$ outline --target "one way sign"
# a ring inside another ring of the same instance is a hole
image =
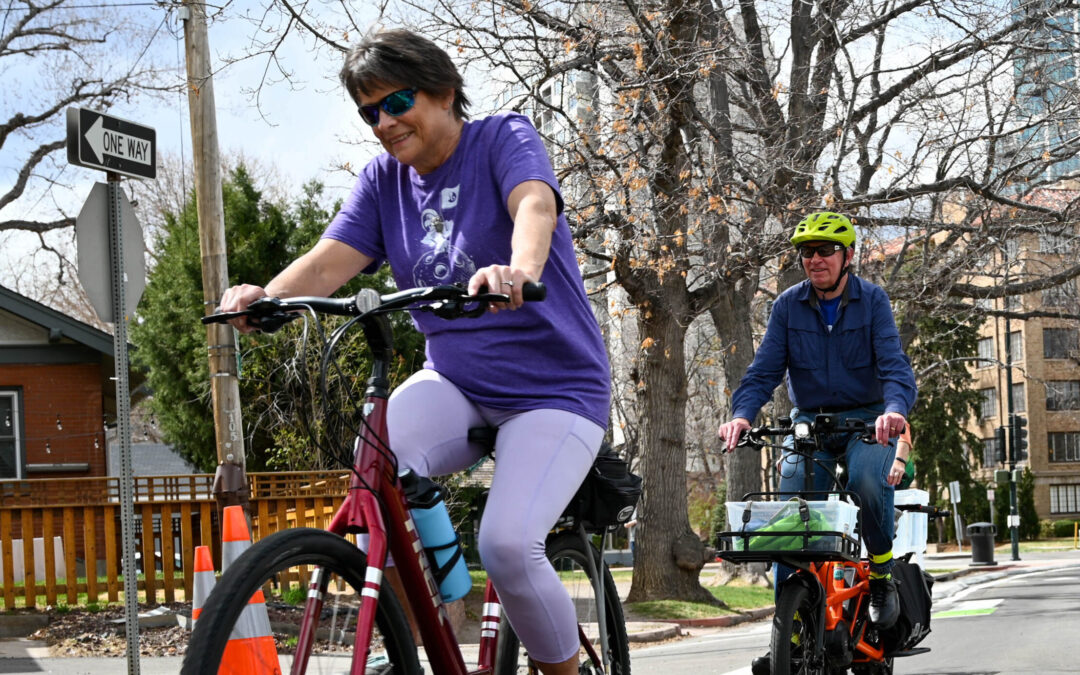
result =
[[[67,108],[67,146],[69,163],[94,168],[138,178],[156,178],[156,131],[152,128],[90,110],[79,108]]]

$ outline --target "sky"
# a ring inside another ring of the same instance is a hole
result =
[[[222,156],[239,156],[272,168],[284,187],[295,195],[302,184],[315,177],[323,181],[331,198],[344,195],[353,183],[350,175],[331,167],[347,162],[360,167],[380,149],[372,142],[358,144],[356,140],[372,138],[336,78],[342,58],[339,52],[324,49],[315,54],[297,39],[288,44],[282,55],[293,70],[295,87],[278,82],[263,88],[258,100],[248,90],[264,74],[266,59],[253,59],[225,66],[226,59],[250,43],[251,24],[236,20],[211,22],[208,32],[214,78],[219,143]],[[106,180],[103,171],[67,165],[64,151],[55,154],[55,166],[49,176],[57,178],[63,186],[40,181],[26,196],[0,212],[0,219],[29,216],[49,221],[57,217],[57,208],[72,215],[77,214],[95,182]],[[179,92],[119,103],[107,114],[156,129],[158,156],[169,155],[191,163],[192,147],[186,94]],[[136,7],[120,11],[130,12],[129,20],[144,22],[153,38],[132,49],[143,48],[142,63],[152,62],[177,70],[172,84],[181,84],[184,71],[183,27],[172,10]],[[43,139],[64,138],[64,115],[58,115],[54,123],[38,130],[36,138],[10,138],[0,157],[0,195],[9,188],[29,149]],[[35,75],[4,65],[0,72],[0,91],[9,103],[0,107],[0,120],[16,112],[33,110],[34,90],[24,88]],[[26,254],[40,246],[37,236],[26,233],[0,233],[0,283],[10,284]],[[254,11],[258,5],[251,2],[230,5],[230,12]],[[71,239],[71,232],[49,238],[54,245]],[[25,97],[21,108],[15,97]],[[103,74],[109,65],[101,63]],[[37,102],[49,95],[43,92]]]

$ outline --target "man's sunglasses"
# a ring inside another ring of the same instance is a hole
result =
[[[381,110],[394,117],[402,115],[414,106],[416,98],[416,89],[403,89],[393,92],[374,104],[357,106],[359,113],[365,122],[373,127],[379,123],[379,114]]]
[[[816,254],[823,258],[828,258],[844,248],[842,245],[835,243],[830,243],[816,246],[802,246],[798,249],[800,256],[804,259],[811,259]]]

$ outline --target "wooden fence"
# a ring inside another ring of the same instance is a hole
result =
[[[121,559],[122,551],[118,477],[107,478],[0,480],[0,592],[5,610],[25,606],[119,602],[123,583]],[[136,477],[135,529],[141,602],[186,602],[190,598],[194,549],[198,545],[210,545],[217,570],[221,566],[220,517],[212,494],[213,474]],[[283,472],[250,474],[252,534],[255,541],[283,528],[305,525],[324,529],[348,490],[348,473]]]

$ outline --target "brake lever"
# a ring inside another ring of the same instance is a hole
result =
[[[752,447],[756,449],[760,449],[764,446],[764,442],[753,437],[753,429],[744,429],[741,434],[736,444],[735,449],[739,448]]]

